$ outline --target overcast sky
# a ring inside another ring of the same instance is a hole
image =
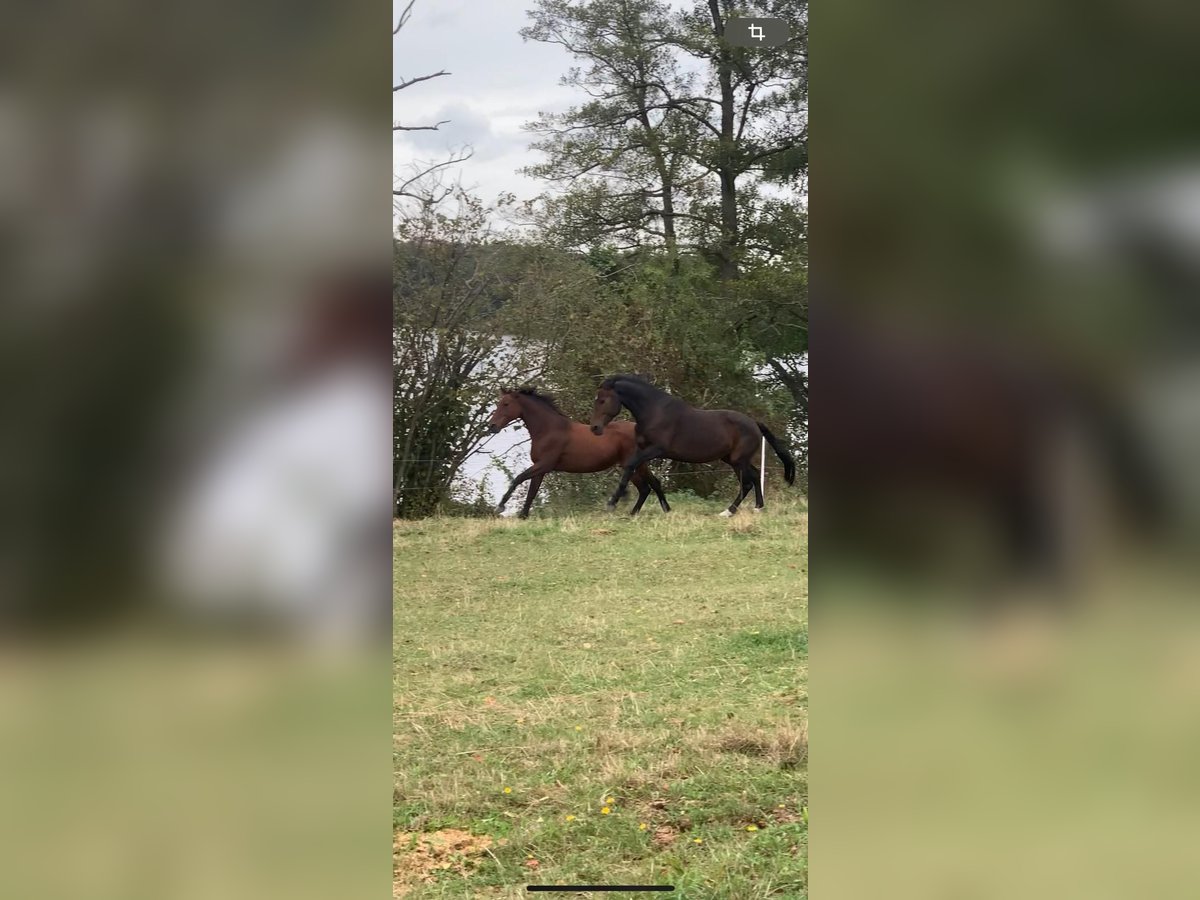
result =
[[[531,137],[520,129],[541,111],[564,109],[573,102],[573,91],[557,84],[571,62],[562,48],[523,42],[517,31],[528,23],[525,13],[532,0],[416,0],[410,22],[393,40],[393,73],[395,82],[444,69],[452,73],[393,94],[393,119],[404,124],[428,124],[449,119],[437,132],[395,132],[394,167],[400,173],[411,160],[441,160],[449,149],[471,144],[475,156],[458,168],[465,185],[476,188],[486,201],[507,190],[526,200],[541,192],[540,184],[515,173],[534,159],[526,148]],[[398,16],[405,3],[393,3],[393,16]]]

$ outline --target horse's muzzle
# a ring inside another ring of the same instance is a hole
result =
[[[594,435],[599,436],[603,434],[604,429],[604,425],[591,425],[591,431]]]
[[[502,426],[497,426],[489,423],[488,429],[491,434],[497,434],[502,430]]]

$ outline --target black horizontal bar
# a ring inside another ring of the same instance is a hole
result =
[[[527,885],[527,892],[579,892],[586,891],[609,892],[674,892],[674,885]]]

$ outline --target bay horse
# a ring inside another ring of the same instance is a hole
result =
[[[593,433],[586,425],[572,420],[560,410],[552,398],[531,388],[502,390],[498,406],[489,419],[489,428],[494,435],[514,420],[523,419],[531,437],[530,457],[533,464],[515,478],[495,509],[500,514],[516,488],[527,479],[531,482],[519,518],[527,518],[545,475],[554,471],[577,473],[600,472],[625,463],[636,451],[635,429],[632,423],[619,423],[602,435]],[[637,515],[652,489],[655,493],[664,512],[671,511],[660,482],[644,464],[638,464],[625,474],[622,484],[632,480],[640,493],[630,515]]]
[[[755,511],[761,510],[764,504],[758,470],[754,463],[760,439],[765,438],[782,462],[786,482],[793,485],[795,478],[795,462],[766,425],[741,412],[721,409],[713,410],[696,408],[658,388],[639,376],[620,374],[604,379],[598,390],[591,419],[592,434],[603,435],[622,408],[628,409],[635,420],[638,451],[627,461],[621,481],[607,504],[612,510],[624,493],[633,472],[653,459],[664,458],[693,463],[701,463],[722,460],[732,467],[739,480],[739,494],[721,516],[733,516],[751,489],[755,491]]]

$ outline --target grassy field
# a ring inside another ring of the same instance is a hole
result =
[[[396,523],[394,530],[394,895],[409,898],[524,898],[526,883],[674,883],[674,898],[736,900],[807,897],[807,515],[803,503],[776,494],[765,513],[716,518],[721,502],[679,501],[670,515],[649,507],[636,519],[601,512],[564,518],[431,520]]]

